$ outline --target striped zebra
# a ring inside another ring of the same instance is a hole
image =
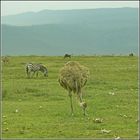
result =
[[[37,64],[29,63],[26,65],[26,73],[28,77],[29,78],[33,77],[36,72],[36,78],[38,76],[38,72],[41,71],[44,75],[46,78],[48,75],[48,71],[46,67],[41,64]]]

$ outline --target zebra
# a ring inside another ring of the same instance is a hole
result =
[[[46,67],[41,64],[37,64],[30,63],[26,64],[26,73],[28,78],[29,78],[33,77],[36,72],[36,78],[38,75],[39,70],[40,71],[45,75],[43,76],[48,77],[48,71]],[[31,73],[32,73],[32,74],[31,75]]]

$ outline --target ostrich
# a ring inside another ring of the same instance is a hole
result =
[[[86,109],[87,105],[86,102],[83,101],[82,96],[82,89],[86,84],[87,80],[89,76],[89,72],[88,68],[85,67],[81,65],[77,62],[73,61],[70,61],[66,63],[64,67],[60,70],[59,78],[58,80],[61,86],[68,91],[68,94],[70,98],[71,109],[71,113],[73,116],[73,111],[72,96],[72,92],[77,94],[78,100],[79,98],[80,107],[82,107],[84,114],[85,116],[86,114]]]

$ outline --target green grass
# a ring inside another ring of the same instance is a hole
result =
[[[5,138],[114,138],[118,136],[122,138],[138,138],[138,124],[136,120],[138,119],[138,57],[129,57],[125,56],[117,57],[106,57],[74,56],[71,60],[77,61],[86,66],[90,69],[90,78],[87,83],[87,84],[83,90],[83,95],[88,105],[87,111],[89,116],[84,117],[82,110],[79,106],[75,95],[73,96],[74,112],[74,116],[70,116],[70,101],[66,91],[57,82],[59,70],[69,59],[64,59],[61,57],[52,57],[22,56],[20,57],[11,57],[9,64],[3,64],[2,75],[2,98],[2,137]],[[40,73],[38,78],[27,79],[25,72],[25,62],[37,62],[45,64],[47,66],[49,73],[49,77],[46,78]],[[103,123],[96,123],[92,120],[96,118],[103,118]],[[111,130],[111,133],[101,133],[101,129]],[[114,92],[114,95],[110,95],[109,92]],[[16,108],[19,111],[16,113]]]

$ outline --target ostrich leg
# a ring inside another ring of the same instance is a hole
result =
[[[70,90],[69,93],[70,100],[71,108],[71,114],[73,117],[73,109],[72,98],[72,94]]]

